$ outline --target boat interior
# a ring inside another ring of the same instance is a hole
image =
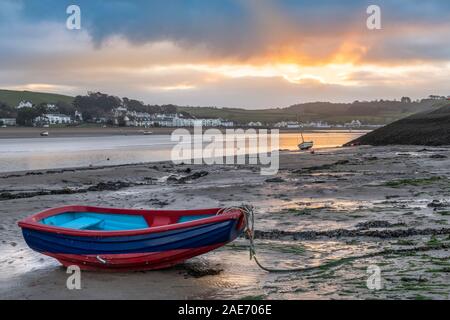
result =
[[[40,223],[51,226],[79,230],[115,231],[134,230],[173,224],[182,223],[213,217],[215,214],[189,215],[180,216],[160,215],[149,216],[122,214],[114,214],[87,212],[67,212],[45,218],[40,221]]]

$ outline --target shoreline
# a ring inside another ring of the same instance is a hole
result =
[[[56,137],[90,137],[113,136],[140,136],[144,135],[144,131],[151,131],[153,135],[170,135],[175,129],[186,129],[193,133],[193,128],[150,128],[128,127],[109,127],[105,128],[97,127],[68,127],[60,128],[52,127],[48,128],[26,127],[9,127],[5,128],[0,128],[0,139],[40,138],[45,139]],[[326,129],[307,129],[303,131],[303,133],[326,132],[349,132],[349,129],[328,128]],[[300,129],[261,128],[255,128],[258,129],[266,129],[271,130],[276,129],[280,129],[280,133],[288,133],[299,134]],[[352,132],[370,132],[372,129],[354,129]],[[51,135],[48,137],[41,137],[40,133],[47,130]],[[227,129],[237,129],[241,127],[233,127]],[[222,131],[226,130],[226,128],[218,128]],[[204,128],[205,130],[210,128]]]
[[[260,176],[258,165],[175,165],[169,162],[152,163],[106,167],[91,167],[80,169],[32,171],[21,174],[0,174],[0,219],[1,282],[0,299],[25,299],[42,298],[42,292],[47,292],[46,299],[225,299],[383,299],[448,298],[449,284],[444,279],[450,253],[446,249],[450,244],[449,231],[450,218],[449,187],[450,148],[427,148],[410,146],[360,147],[318,150],[315,155],[295,152],[280,152],[280,172],[274,177]],[[330,260],[344,259],[352,256],[401,249],[409,254],[383,254],[308,273],[267,274],[248,259],[248,243],[243,237],[224,247],[173,268],[158,271],[116,274],[88,272],[82,274],[82,291],[68,291],[65,286],[67,275],[54,259],[36,253],[27,247],[16,224],[22,218],[51,207],[78,204],[109,207],[162,210],[232,206],[244,203],[253,204],[256,210],[256,247],[260,258],[265,265],[284,267],[320,265]],[[368,265],[379,265],[383,269],[384,289],[376,291],[368,290],[366,285]],[[151,290],[158,286],[165,290]]]

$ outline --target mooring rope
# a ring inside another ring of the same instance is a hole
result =
[[[244,214],[244,218],[245,226],[244,233],[249,241],[249,248],[250,260],[254,260],[255,262],[262,270],[273,273],[300,272],[306,272],[333,267],[349,262],[362,259],[370,258],[382,255],[395,254],[402,254],[443,249],[450,249],[450,244],[441,244],[434,246],[426,246],[403,249],[386,249],[381,251],[369,253],[362,255],[346,257],[339,259],[330,261],[316,266],[292,268],[278,268],[268,267],[261,264],[257,257],[254,241],[254,209],[252,205],[242,204],[244,205],[224,208],[219,210],[218,214],[239,210]]]

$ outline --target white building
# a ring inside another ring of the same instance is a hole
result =
[[[331,128],[331,124],[330,126],[327,122],[318,121],[316,122],[310,122],[310,123],[305,125],[306,127],[317,128]]]
[[[202,126],[207,127],[220,127],[222,122],[220,119],[201,119],[202,123]]]
[[[77,110],[75,110],[75,117],[74,117],[76,121],[78,121],[82,122],[83,120],[83,118],[82,113]]]
[[[353,120],[349,123],[346,123],[345,126],[347,127],[358,128],[362,126],[362,125],[361,121],[357,120]]]
[[[34,105],[29,101],[24,101],[26,100],[22,101],[19,103],[20,104],[16,106],[16,109],[26,108],[30,108]]]
[[[287,122],[281,121],[283,122],[279,122],[275,124],[274,125],[275,128],[283,128],[287,127]]]
[[[37,123],[56,124],[68,124],[72,123],[72,120],[70,116],[62,114],[45,114],[41,116],[36,118],[35,118],[34,122]]]
[[[221,126],[224,127],[234,127],[234,123],[233,121],[223,120],[222,119]]]
[[[249,122],[247,125],[247,126],[252,127],[261,127],[263,126],[261,122]]]
[[[0,118],[0,125],[3,126],[15,126],[16,124],[16,119],[14,118]]]
[[[178,117],[174,117],[176,118],[173,118],[173,126],[176,127],[190,127],[194,126],[194,121],[196,120],[183,118]]]
[[[294,129],[299,128],[301,127],[299,123],[297,122],[290,121],[286,123],[286,127],[290,129]]]

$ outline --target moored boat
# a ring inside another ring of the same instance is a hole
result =
[[[42,211],[19,222],[25,240],[31,249],[56,259],[65,266],[76,265],[85,270],[128,271],[162,269],[178,264],[188,259],[220,247],[234,240],[244,230],[244,214],[240,209],[224,210],[219,208],[195,210],[170,211],[119,209],[80,206],[69,206]]]
[[[298,145],[299,149],[303,151],[311,149],[314,145],[315,144],[311,141],[305,141],[307,142],[303,142]]]
[[[312,141],[305,141],[303,135],[303,133],[301,133],[302,142],[299,145],[298,143],[298,148],[303,151],[311,149],[314,145],[314,142]]]

